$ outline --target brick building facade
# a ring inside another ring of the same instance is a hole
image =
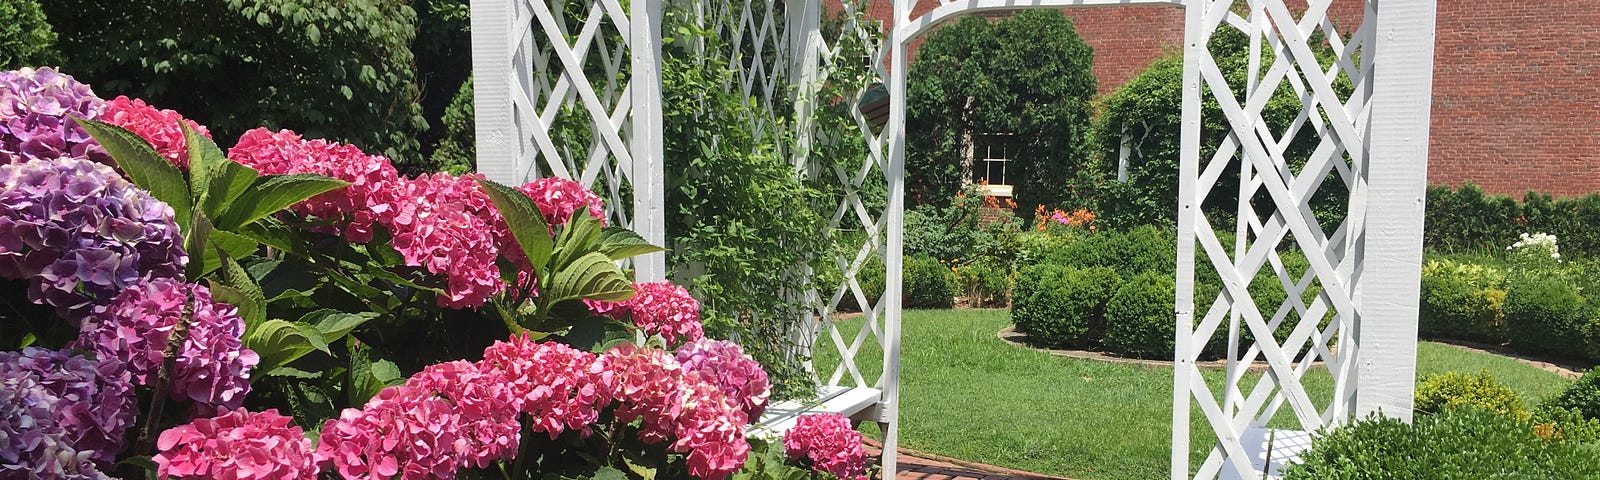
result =
[[[1528,189],[1564,196],[1600,191],[1600,11],[1593,0],[1515,0],[1487,3],[1462,0],[1439,0],[1429,170],[1430,183],[1456,185],[1470,180],[1490,192],[1518,195]],[[1067,9],[1079,34],[1095,51],[1094,69],[1102,94],[1111,92],[1136,75],[1154,59],[1177,48],[1183,37],[1183,8],[1176,6],[1122,6]],[[1330,10],[1341,31],[1352,32],[1363,16],[1361,0],[1335,0]],[[892,19],[888,0],[879,0],[868,3],[867,15],[888,25]],[[938,0],[919,0],[915,14],[936,8]]]

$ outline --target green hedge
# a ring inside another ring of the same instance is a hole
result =
[[[1476,185],[1469,183],[1456,188],[1445,186],[1432,186],[1428,188],[1423,245],[1431,249],[1444,252],[1500,252],[1516,241],[1521,233],[1543,232],[1558,236],[1564,256],[1575,257],[1600,256],[1600,231],[1592,227],[1600,224],[1600,194],[1590,194],[1577,197],[1556,199],[1549,195],[1529,191],[1522,196],[1521,201],[1506,195],[1487,195]]]
[[[1437,258],[1426,261],[1422,269],[1419,331],[1426,337],[1457,339],[1496,344],[1505,343],[1508,333],[1504,305],[1508,293],[1506,289],[1507,277],[1505,271],[1495,266],[1456,260],[1452,258]]]
[[[1323,433],[1313,441],[1313,447],[1301,455],[1302,464],[1288,467],[1284,479],[1291,480],[1390,480],[1519,478],[1536,479],[1600,479],[1600,446],[1584,442],[1548,441],[1536,434],[1534,425],[1473,407],[1416,418],[1413,424],[1390,418],[1369,419]]]
[[[1578,358],[1590,355],[1596,333],[1595,310],[1572,282],[1560,275],[1529,275],[1512,281],[1505,302],[1505,313],[1508,324],[1508,338],[1512,347],[1518,351]]]
[[[904,257],[902,304],[905,309],[946,309],[954,306],[955,290],[953,272],[936,258],[924,255]]]
[[[1588,371],[1559,395],[1545,403],[1544,406],[1562,408],[1575,409],[1586,418],[1600,420],[1600,366]]]
[[[1171,358],[1174,352],[1175,340],[1175,315],[1173,311],[1175,291],[1174,277],[1163,273],[1151,271],[1137,275],[1123,284],[1105,307],[1106,328],[1104,343],[1107,350],[1140,358]]]
[[[1021,270],[1013,292],[1012,316],[1017,327],[1038,343],[1047,346],[1084,347],[1103,338],[1105,326],[1104,308],[1123,282],[1113,269],[1102,267],[1080,269],[1058,264],[1044,264],[1027,267]]]

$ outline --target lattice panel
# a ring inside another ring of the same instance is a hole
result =
[[[1194,258],[1178,259],[1196,272],[1194,283],[1180,276],[1180,310],[1186,293],[1194,295],[1193,332],[1180,327],[1177,377],[1181,396],[1196,405],[1218,439],[1193,478],[1214,478],[1226,470],[1247,479],[1261,476],[1259,445],[1247,445],[1248,431],[1272,427],[1311,431],[1348,421],[1354,400],[1356,296],[1352,287],[1359,271],[1356,249],[1365,232],[1367,119],[1371,97],[1373,29],[1366,26],[1342,34],[1325,14],[1331,0],[1313,0],[1303,13],[1294,12],[1283,0],[1194,0],[1188,8],[1201,10],[1203,46],[1227,28],[1242,32],[1249,40],[1248,74],[1242,83],[1226,74],[1208,48],[1190,48],[1185,81],[1202,86],[1203,101],[1216,101],[1223,115],[1230,131],[1224,138],[1199,138],[1201,154],[1182,158],[1194,176],[1179,179],[1195,186],[1181,208],[1180,243],[1191,238],[1196,246]],[[1302,101],[1299,116],[1284,129],[1274,131],[1261,114],[1270,98],[1287,87]],[[1320,224],[1311,207],[1314,198],[1329,191],[1323,182],[1336,182],[1348,215],[1336,224]],[[1238,208],[1231,217],[1198,208],[1209,195],[1236,194],[1218,191],[1218,181],[1224,174],[1238,174]],[[1209,384],[1196,365],[1207,350],[1223,352],[1229,364],[1221,385]],[[1308,158],[1291,158],[1289,143],[1309,130],[1320,140]],[[1332,377],[1333,398],[1312,398],[1302,381],[1316,376]],[[1245,370],[1254,362],[1264,363],[1268,370],[1256,382]],[[1189,408],[1178,406],[1175,428],[1187,429]],[[1304,253],[1306,266],[1285,264],[1283,253]],[[1320,59],[1313,51],[1325,40],[1334,54]],[[1263,303],[1269,291],[1281,292],[1281,303]],[[1367,1],[1367,18],[1372,18],[1375,1]],[[1220,291],[1213,296],[1200,296],[1210,288]],[[1274,420],[1286,405],[1285,418]]]
[[[802,349],[817,357],[835,357],[841,360],[816,372],[822,384],[883,389],[886,380],[881,368],[885,361],[887,302],[864,289],[862,279],[871,274],[882,278],[887,269],[900,269],[886,256],[888,207],[884,199],[888,143],[884,128],[869,121],[858,106],[869,91],[887,81],[884,59],[889,50],[877,23],[863,20],[859,4],[849,1],[828,0],[822,12],[837,12],[837,16],[810,23],[794,41],[810,58],[796,58],[796,65],[815,64],[817,68],[798,76],[799,112],[814,112],[814,117],[801,119],[796,137],[809,139],[810,152],[796,152],[801,172],[832,186],[828,207],[832,210],[828,234],[836,248],[832,258],[837,274],[818,276],[835,280],[810,293],[814,308],[800,324]],[[862,317],[859,328],[840,328],[840,305],[857,307]]]
[[[552,175],[576,180],[606,193],[610,219],[618,225],[630,225],[627,181],[633,168],[628,139],[632,111],[629,71],[630,18],[624,6],[616,0],[582,1],[554,0],[515,0],[512,36],[516,43],[512,54],[514,69],[511,97],[516,136],[515,177],[523,180]]]
[[[725,91],[737,92],[760,108],[766,115],[753,118],[749,129],[758,138],[763,139],[780,153],[786,151],[788,140],[783,135],[788,126],[783,124],[793,110],[791,64],[796,51],[791,45],[791,20],[786,16],[787,4],[781,0],[749,0],[745,1],[698,1],[697,6],[702,15],[702,24],[710,29],[723,44],[704,54],[722,57],[735,72],[724,87]]]

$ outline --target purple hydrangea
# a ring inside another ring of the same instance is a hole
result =
[[[113,361],[98,361],[71,354],[68,350],[55,351],[31,347],[19,352],[0,352],[0,461],[0,479],[19,475],[23,478],[107,478],[96,470],[95,462],[108,465],[125,448],[124,433],[134,421],[136,401],[128,376],[120,363]]]
[[[230,410],[238,408],[249,389],[249,372],[260,360],[255,352],[241,346],[244,324],[235,306],[214,302],[207,287],[166,279],[158,279],[130,287],[85,319],[81,335],[73,346],[95,352],[97,358],[110,359],[124,363],[135,385],[148,385],[155,379],[171,334],[187,309],[191,314],[185,340],[175,362],[170,393],[172,398]]]
[[[720,389],[734,406],[743,411],[750,420],[758,419],[766,407],[770,391],[769,377],[758,362],[744,353],[738,344],[728,341],[701,338],[684,344],[676,353],[676,359],[686,371],[698,374],[702,379]]]
[[[111,158],[105,151],[72,117],[98,119],[106,109],[105,102],[94,94],[90,87],[47,67],[38,69],[24,68],[20,70],[0,72],[0,164],[25,162],[33,159],[86,158],[110,166]]]
[[[77,158],[62,158],[54,160],[34,160],[23,163],[0,165],[0,277],[29,280],[28,295],[32,301],[53,306],[59,314],[75,323],[130,285],[142,279],[179,278],[187,261],[173,209],[124,179],[104,165]]]

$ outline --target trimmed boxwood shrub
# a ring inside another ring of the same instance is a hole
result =
[[[1412,424],[1389,418],[1373,418],[1319,434],[1310,450],[1300,455],[1304,463],[1287,467],[1284,478],[1288,480],[1389,480],[1519,478],[1538,479],[1600,479],[1599,445],[1579,442],[1550,442],[1538,436],[1530,423],[1475,408],[1464,408],[1439,414],[1420,417]]]
[[[1417,413],[1434,414],[1466,407],[1476,407],[1520,420],[1528,419],[1530,415],[1527,407],[1517,393],[1509,387],[1496,380],[1492,375],[1485,371],[1474,375],[1451,372],[1428,377],[1417,387],[1414,406]]]
[[[1154,226],[1141,226],[1125,232],[1103,231],[1082,235],[1058,250],[1040,253],[1039,261],[1068,265],[1081,268],[1096,267],[1106,267],[1114,269],[1120,274],[1131,277],[1148,271],[1162,272],[1171,275],[1176,271],[1176,234],[1172,230]]]
[[[1176,317],[1173,311],[1175,291],[1174,277],[1158,272],[1146,272],[1126,281],[1105,306],[1106,329],[1104,343],[1106,349],[1115,353],[1142,358],[1171,358],[1174,351]]]
[[[1019,330],[1030,335],[1034,342],[1047,346],[1087,346],[1091,341],[1103,338],[1105,325],[1104,307],[1123,282],[1114,270],[1102,267],[1080,269],[1063,265],[1045,264],[1027,267],[1021,270],[1013,293],[1012,316]]]
[[[1422,269],[1419,329],[1424,336],[1439,338],[1453,338],[1497,344],[1505,342],[1507,333],[1504,311],[1506,272],[1487,263],[1499,263],[1490,259],[1477,259],[1470,261],[1461,261],[1447,257],[1427,260]]]
[[[0,22],[0,70],[9,70],[21,67],[37,67],[56,62],[58,56],[55,50],[57,36],[47,20],[38,0],[0,0],[0,19],[6,19]]]
[[[1548,354],[1567,357],[1583,357],[1591,347],[1588,343],[1594,335],[1595,323],[1594,311],[1572,282],[1560,275],[1526,275],[1513,279],[1507,294],[1505,312],[1508,324],[1508,337],[1513,348],[1519,351]]]
[[[950,308],[954,306],[955,290],[953,272],[936,258],[925,255],[904,257],[903,274],[903,289],[902,296],[904,308],[926,308],[931,309]]]
[[[1546,402],[1544,406],[1549,407],[1573,409],[1578,410],[1584,417],[1592,419],[1600,419],[1600,367],[1596,367],[1587,372],[1556,397]]]

